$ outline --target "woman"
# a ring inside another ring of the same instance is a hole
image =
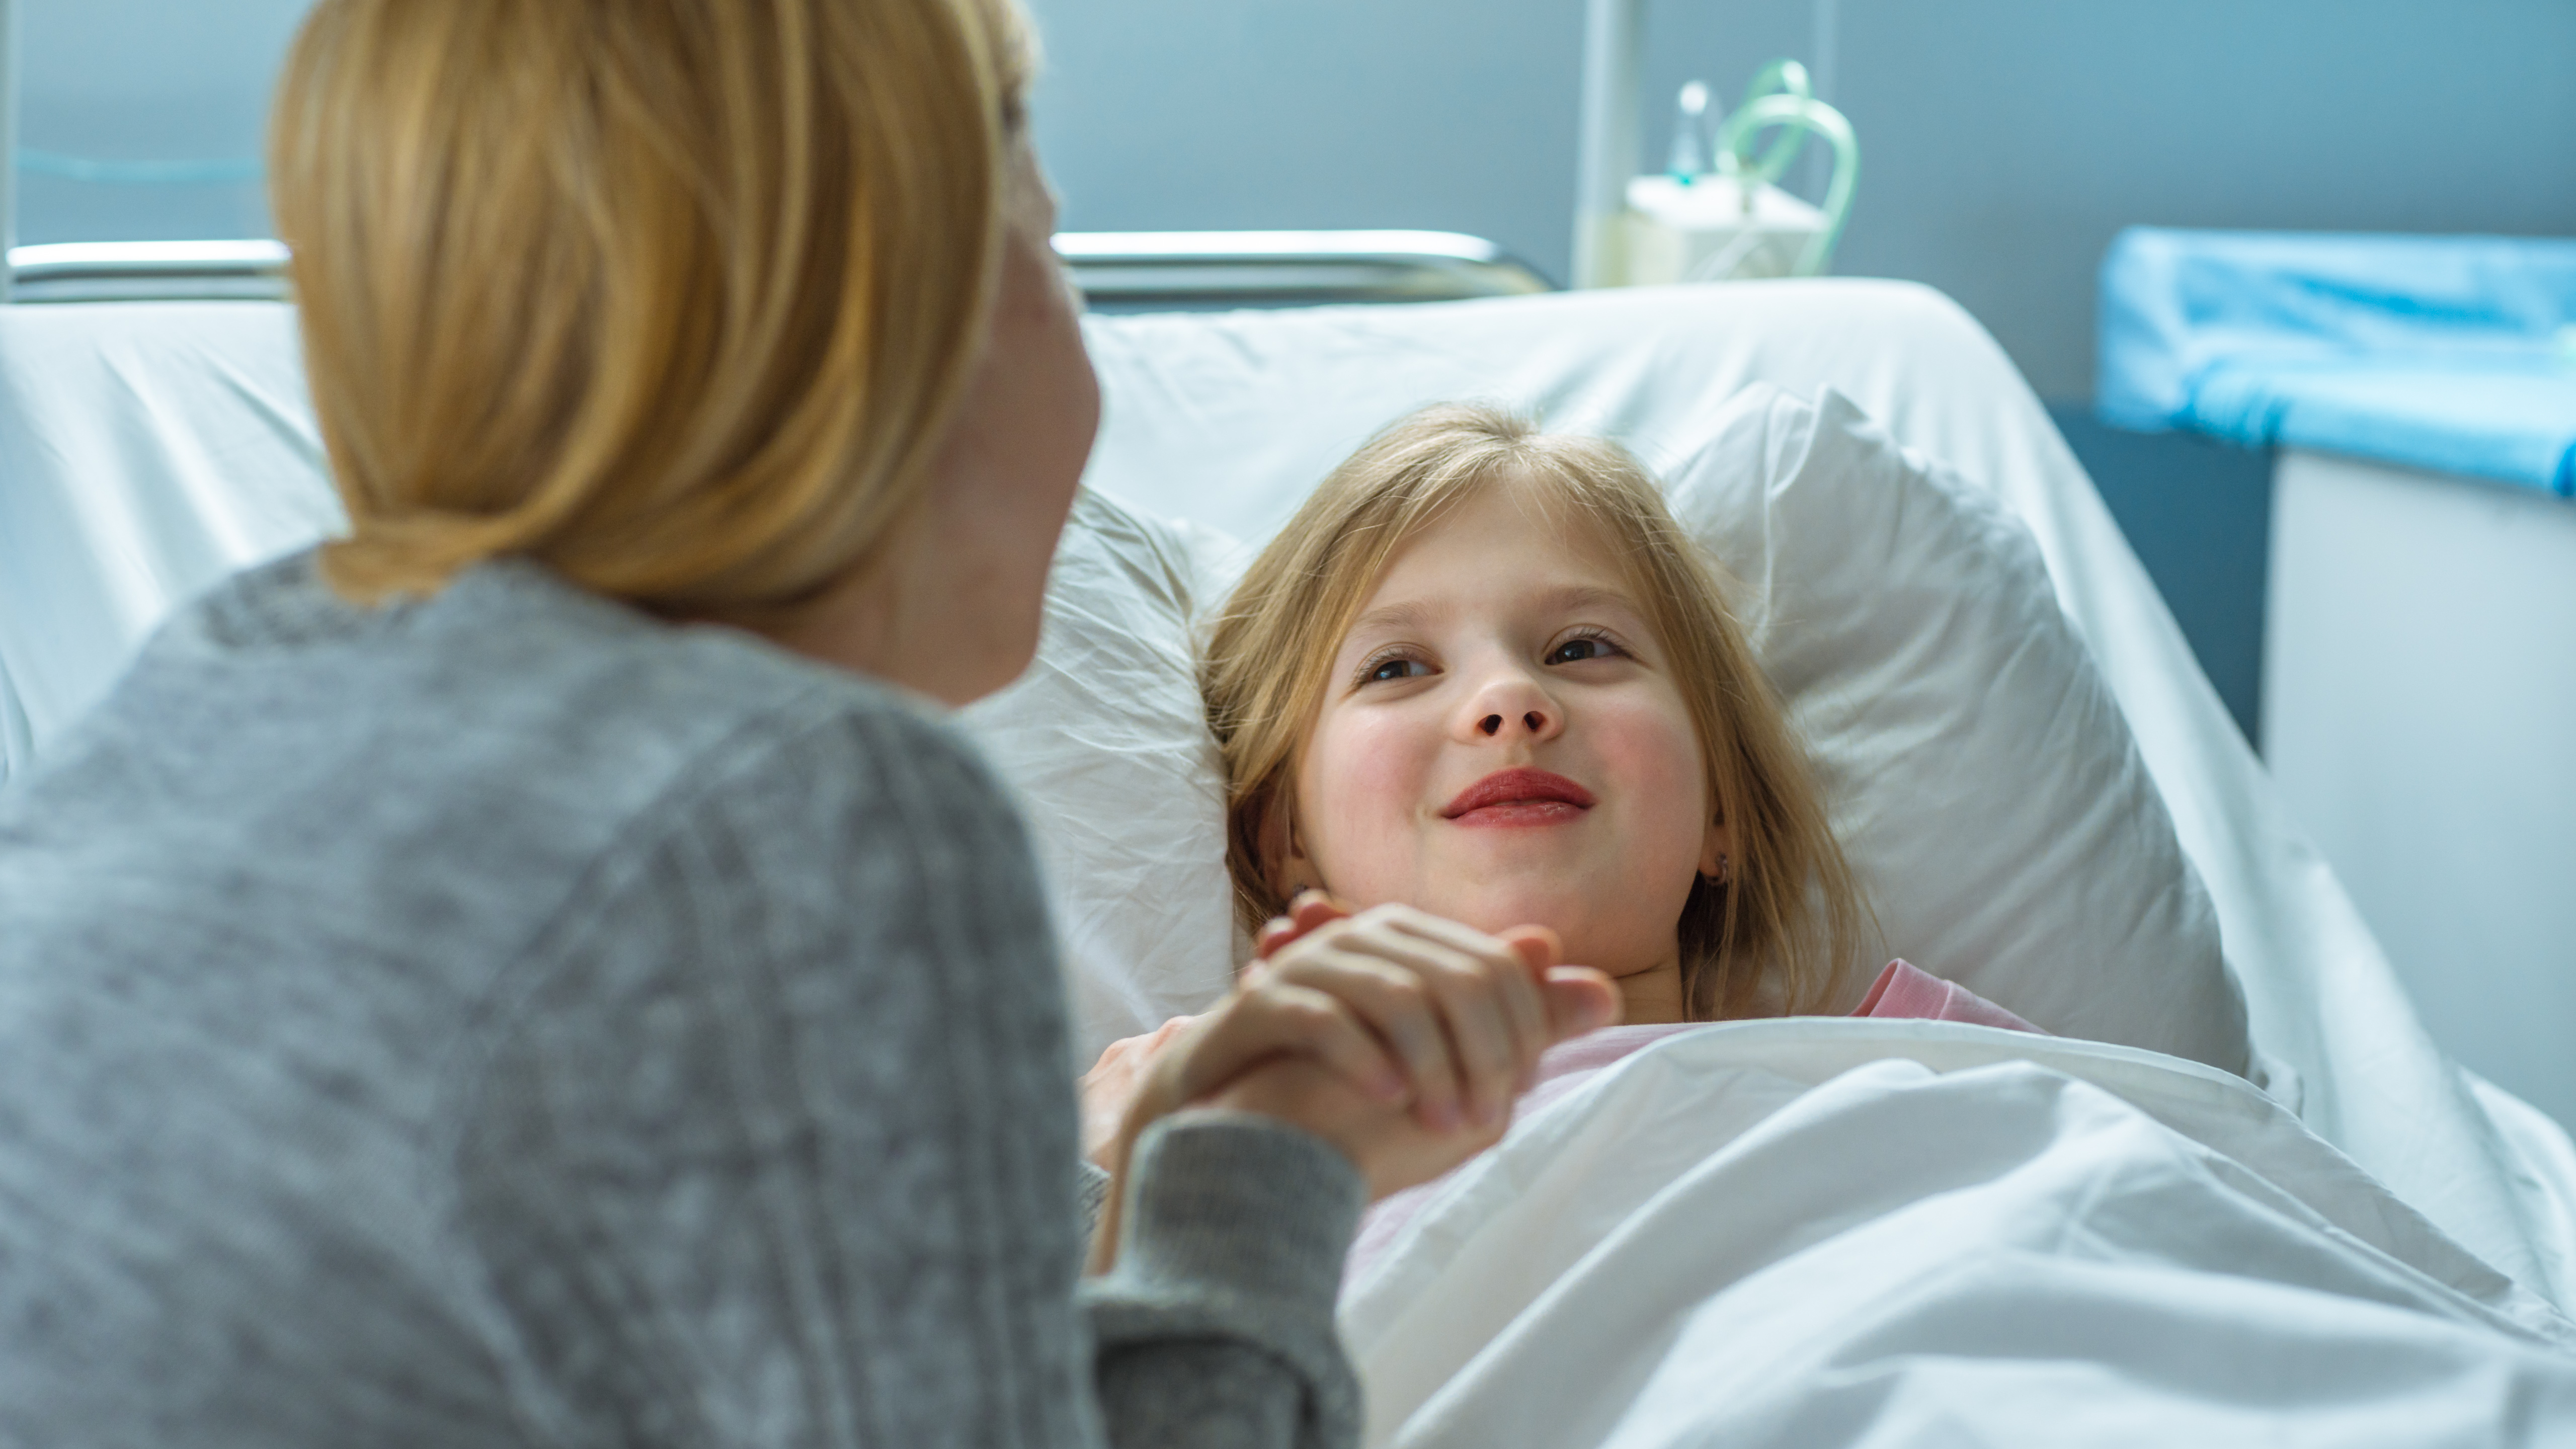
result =
[[[1564,972],[1542,999],[1543,948],[1400,918],[1345,930],[1254,980],[1154,1069],[1116,1141],[1126,1224],[1080,1293],[1075,1118],[1060,990],[1026,841],[993,779],[930,708],[994,690],[1031,657],[1045,570],[1096,423],[1097,391],[1047,241],[1053,210],[1019,124],[1023,42],[1001,0],[323,0],[288,61],[270,150],[318,420],[352,521],[348,538],[230,582],[168,626],[112,697],[0,812],[0,1440],[87,1445],[1084,1444],[1332,1444],[1352,1437],[1355,1391],[1331,1331],[1332,1291],[1362,1195],[1423,1179],[1493,1139],[1497,1118],[1445,1131],[1408,1106],[1382,1043],[1437,1038],[1455,1089],[1496,1101],[1550,1039],[1609,1014],[1606,983]]]

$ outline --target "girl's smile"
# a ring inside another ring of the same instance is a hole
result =
[[[1442,813],[1456,825],[1472,828],[1505,828],[1561,824],[1576,819],[1596,803],[1594,795],[1575,782],[1548,771],[1525,767],[1496,771],[1460,793]]]

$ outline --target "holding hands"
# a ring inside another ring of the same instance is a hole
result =
[[[1192,1106],[1254,1111],[1312,1132],[1342,1151],[1362,1173],[1372,1199],[1436,1176],[1501,1139],[1514,1097],[1531,1083],[1538,1058],[1550,1045],[1615,1021],[1618,1000],[1607,976],[1587,968],[1559,966],[1557,938],[1542,927],[1520,927],[1493,936],[1408,907],[1386,904],[1355,914],[1313,891],[1262,930],[1258,954],[1225,1001],[1201,1016],[1174,1019],[1152,1034],[1113,1043],[1081,1083],[1085,1152],[1119,1177],[1129,1148],[1151,1122]],[[1114,1194],[1094,1264],[1102,1267],[1116,1234]]]

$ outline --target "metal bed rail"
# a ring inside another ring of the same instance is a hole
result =
[[[1246,231],[1242,232],[1067,232],[1054,238],[1057,249],[1095,309],[1108,312],[1457,300],[1553,291],[1546,279],[1487,240],[1456,233],[1417,231]],[[286,246],[274,241],[76,243],[21,246],[9,250],[9,298],[18,304],[150,300],[284,300],[288,294]]]

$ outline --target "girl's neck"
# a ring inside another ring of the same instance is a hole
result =
[[[1677,958],[1640,971],[1614,978],[1614,984],[1620,991],[1622,1003],[1621,1025],[1679,1024],[1689,1019],[1683,996],[1680,964]]]

